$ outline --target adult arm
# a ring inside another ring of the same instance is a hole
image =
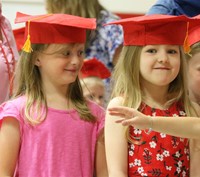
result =
[[[18,157],[20,145],[20,133],[19,122],[15,119],[11,117],[6,117],[8,118],[4,118],[0,129],[0,176],[2,177],[6,176],[7,177],[13,177],[16,165],[16,164]]]
[[[127,160],[128,154],[128,145],[127,140],[125,136],[125,130],[127,129],[120,124],[116,124],[115,121],[120,118],[117,116],[110,115],[108,111],[107,111],[106,115],[105,126],[105,139],[106,155],[108,170],[109,177],[128,177],[127,171],[128,167],[128,158]],[[122,99],[118,98],[113,98],[115,99],[111,100],[108,106],[108,110],[111,107],[121,105],[122,103]]]

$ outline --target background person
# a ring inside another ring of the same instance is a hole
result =
[[[94,101],[98,104],[103,107],[105,107],[106,100],[105,99],[105,85],[103,81],[103,79],[109,78],[111,75],[111,73],[107,67],[100,61],[95,58],[87,60],[85,60],[83,66],[81,70],[81,84],[83,89],[83,93],[85,97],[86,98]]]

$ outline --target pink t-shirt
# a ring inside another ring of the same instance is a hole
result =
[[[104,125],[105,111],[93,102],[89,102],[88,104],[91,111],[98,119],[96,123],[92,123],[81,120],[76,110],[62,111],[64,110],[57,110],[52,108],[48,108],[48,114],[46,120],[40,125],[33,127],[24,122],[24,117],[23,112],[25,101],[25,97],[20,97],[4,103],[0,106],[0,123],[4,117],[9,116],[16,118],[19,122],[20,126],[21,140],[21,146],[16,171],[16,177],[65,177],[92,177],[93,175],[95,151],[95,146],[98,134]]]
[[[0,6],[0,21],[2,38],[3,40],[1,41],[0,39],[0,75],[1,79],[0,84],[0,104],[5,101],[8,100],[9,96],[9,86],[10,88],[9,81],[8,70],[7,68],[6,61],[5,57],[6,56],[10,66],[10,68],[13,72],[14,69],[12,59],[13,57],[15,61],[19,58],[19,56],[16,45],[12,30],[11,26],[9,22],[1,13],[1,4]],[[5,56],[4,55],[3,52],[5,52]],[[11,53],[13,52],[13,54]],[[12,49],[12,52],[11,51]]]

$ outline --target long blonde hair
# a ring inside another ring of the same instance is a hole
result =
[[[35,125],[39,124],[45,120],[47,113],[47,103],[46,99],[45,94],[42,87],[42,81],[39,69],[35,64],[37,57],[38,53],[43,51],[50,45],[46,44],[32,44],[33,53],[27,53],[22,51],[20,61],[19,59],[18,63],[15,76],[15,85],[14,98],[19,96],[26,95],[25,114],[25,118],[31,125]],[[95,117],[91,113],[83,96],[83,94],[79,79],[77,76],[76,81],[70,84],[66,97],[70,99],[80,116],[80,118],[86,121],[93,122],[95,121]],[[33,118],[36,112],[37,118]],[[71,45],[77,45],[75,44],[68,44]]]
[[[48,13],[64,13],[79,16],[87,18],[99,18],[100,12],[100,11],[104,9],[104,7],[97,1],[99,0],[46,0],[46,8]]]
[[[124,46],[120,55],[112,76],[112,80],[113,88],[112,97],[121,96],[124,98],[123,106],[125,106],[137,109],[139,108],[143,100],[143,96],[142,89],[140,85],[140,68],[140,58],[142,47],[138,46]],[[168,91],[168,97],[169,99],[167,103],[169,105],[176,101],[181,101],[182,102],[187,115],[188,116],[195,116],[197,115],[195,110],[192,105],[188,97],[186,70],[186,60],[182,48],[180,48],[180,60],[181,58],[180,66],[180,70],[176,78],[170,84]]]

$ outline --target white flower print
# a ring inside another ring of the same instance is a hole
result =
[[[165,157],[169,157],[170,155],[169,151],[164,150],[163,154]]]
[[[173,117],[178,117],[178,115],[176,114],[172,114]]]
[[[182,116],[186,116],[186,113],[183,111],[179,111],[179,114]]]
[[[189,149],[185,148],[184,147],[184,152],[185,154],[189,154]]]
[[[155,148],[157,144],[153,141],[149,142],[151,148]]]
[[[137,134],[141,134],[143,132],[139,129],[134,129],[134,132],[137,136]]]
[[[135,159],[134,161],[134,165],[137,166],[141,166],[141,160]]]
[[[138,172],[140,175],[143,171],[144,173],[144,171],[143,167],[139,167],[137,171],[138,171]]]
[[[178,150],[175,154],[175,155],[178,159],[180,156],[180,154]]]
[[[152,115],[154,118],[156,116],[156,112],[153,112]]]
[[[132,143],[130,149],[133,150],[135,149],[135,145],[133,144]]]
[[[130,156],[133,156],[134,155],[133,151],[130,150],[129,153]]]
[[[180,142],[184,142],[184,138],[180,138]]]
[[[162,133],[160,133],[161,138],[165,138],[166,136],[166,134]]]
[[[141,176],[147,177],[147,173],[141,173]]]
[[[178,174],[181,172],[181,171],[180,167],[177,167],[176,170]]]
[[[156,157],[157,160],[159,161],[163,161],[163,155],[161,154],[157,154]]]
[[[133,162],[129,163],[129,168],[131,168],[135,166]]]
[[[173,166],[166,166],[166,170],[171,171],[172,167]]]
[[[178,166],[181,167],[182,167],[182,162],[180,161],[178,161]]]
[[[184,171],[183,170],[182,175],[184,177],[186,177],[186,172]]]

